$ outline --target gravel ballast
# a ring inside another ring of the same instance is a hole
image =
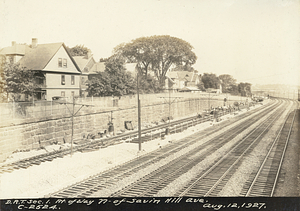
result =
[[[253,170],[258,170],[259,167],[267,152],[270,145],[274,140],[286,117],[291,106],[291,104],[275,123],[264,137],[260,142],[248,156],[246,156],[244,160],[232,177],[229,180],[222,190],[218,195],[220,197],[224,196],[229,197],[241,196],[241,193],[243,186],[248,179]]]

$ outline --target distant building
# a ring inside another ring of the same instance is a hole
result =
[[[171,71],[166,73],[166,77],[165,86],[167,89],[172,89],[180,91],[200,91],[197,86],[200,82],[200,75],[199,75],[194,71]]]
[[[21,58],[23,58],[25,54],[30,48],[28,45],[24,44],[18,44],[14,41],[13,41],[11,46],[3,48],[0,50],[0,54],[2,57],[1,62],[4,63],[4,62],[11,63],[15,63],[19,62]],[[37,42],[36,39],[33,39],[33,42]]]
[[[91,69],[88,74],[89,76],[89,80],[96,76],[99,72],[104,72],[105,70],[105,62],[99,62],[95,63],[93,67]],[[136,69],[135,71],[136,65],[138,63],[126,63],[124,66],[126,70],[127,71],[133,74],[133,75],[136,74]]]
[[[222,93],[222,89],[221,88],[217,89],[209,88],[205,90],[207,91],[205,92],[212,93],[221,94]]]
[[[95,61],[91,53],[91,51],[90,50],[86,56],[75,56],[73,57],[74,59],[81,71],[80,82],[80,96],[85,97],[88,95],[87,90],[87,86],[86,82],[99,72],[104,72],[105,68],[104,62],[95,62]]]

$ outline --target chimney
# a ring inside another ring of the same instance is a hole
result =
[[[12,41],[12,46],[15,46],[16,45],[16,41]]]
[[[38,39],[36,38],[32,38],[32,48],[36,48],[37,47]]]
[[[92,54],[91,50],[88,50],[87,55],[88,60],[90,57],[91,59]]]

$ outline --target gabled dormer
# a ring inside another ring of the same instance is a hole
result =
[[[39,44],[38,45],[36,40],[36,42],[32,44],[30,48],[27,50],[25,55],[20,61],[21,66],[25,67],[32,70],[40,70],[46,72],[68,73],[75,74],[80,74],[81,72],[79,68],[74,60],[68,51],[64,43]]]
[[[65,45],[62,43],[56,52],[43,69],[43,71],[48,71],[62,73],[67,73],[80,74],[81,72],[80,68],[79,68],[74,60],[70,55],[67,50]]]

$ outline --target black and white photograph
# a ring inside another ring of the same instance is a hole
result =
[[[0,0],[0,210],[228,210],[300,210],[300,108],[300,0],[50,0]]]

